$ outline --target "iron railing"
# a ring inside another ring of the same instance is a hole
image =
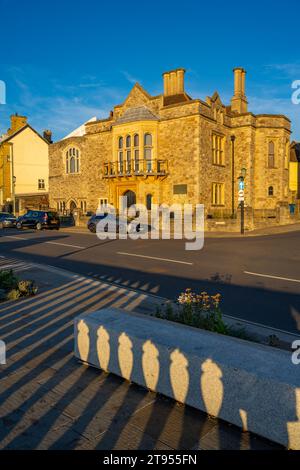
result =
[[[104,163],[104,167],[103,176],[107,178],[119,177],[126,176],[165,176],[168,172],[168,165],[166,160],[161,160],[157,159],[151,160],[144,159],[142,160],[127,160],[115,162],[108,162]]]

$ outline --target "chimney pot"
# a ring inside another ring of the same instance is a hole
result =
[[[53,143],[52,138],[52,132],[49,130],[44,130],[43,135],[44,139],[48,141],[50,145],[51,144]]]
[[[15,115],[11,115],[10,119],[11,121],[10,129],[8,129],[8,135],[10,135],[16,132],[20,129],[26,126],[27,122],[27,117],[23,116],[19,116],[18,113],[13,114]]]
[[[171,96],[180,94],[184,94],[184,79],[185,69],[181,68],[177,68],[179,69],[172,70],[163,74],[164,84],[164,96]]]
[[[248,104],[245,91],[245,82],[246,72],[244,68],[240,67],[233,68],[234,78],[234,95],[231,101],[231,105],[232,111],[240,113],[246,113],[248,109]]]

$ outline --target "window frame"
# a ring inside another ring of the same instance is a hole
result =
[[[215,133],[217,132],[212,132],[212,137],[211,141],[212,149],[212,164],[216,166],[219,166],[224,167],[225,165],[225,136],[221,134]]]
[[[73,147],[69,147],[66,152],[65,157],[65,171],[67,175],[71,175],[78,174],[80,173],[81,165],[81,153],[79,149],[75,146]],[[74,171],[71,171],[71,167],[73,169],[74,167]]]
[[[219,182],[214,182],[212,183],[212,187],[211,202],[212,206],[224,206],[225,204],[225,183]]]
[[[270,169],[275,169],[276,167],[275,162],[276,164],[276,150],[275,141],[273,140],[269,140],[268,143],[268,155],[267,168]],[[273,146],[273,151],[272,153],[270,149],[271,143]]]
[[[45,190],[46,188],[45,179],[38,179],[38,190]]]

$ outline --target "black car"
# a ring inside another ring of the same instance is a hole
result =
[[[21,216],[17,219],[16,224],[17,229],[28,228],[33,228],[38,230],[47,229],[54,229],[59,230],[60,226],[60,220],[58,215],[55,211],[51,211],[29,210],[25,215]]]
[[[0,212],[0,228],[12,228],[16,226],[16,222],[17,218],[12,214],[7,212]]]

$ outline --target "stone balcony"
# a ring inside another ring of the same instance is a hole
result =
[[[152,176],[157,177],[166,177],[168,174],[168,162],[165,160],[161,160],[157,159],[149,160],[144,159],[142,160],[133,160],[121,162],[108,162],[104,163],[103,170],[103,177],[106,178],[138,177],[148,177]]]

